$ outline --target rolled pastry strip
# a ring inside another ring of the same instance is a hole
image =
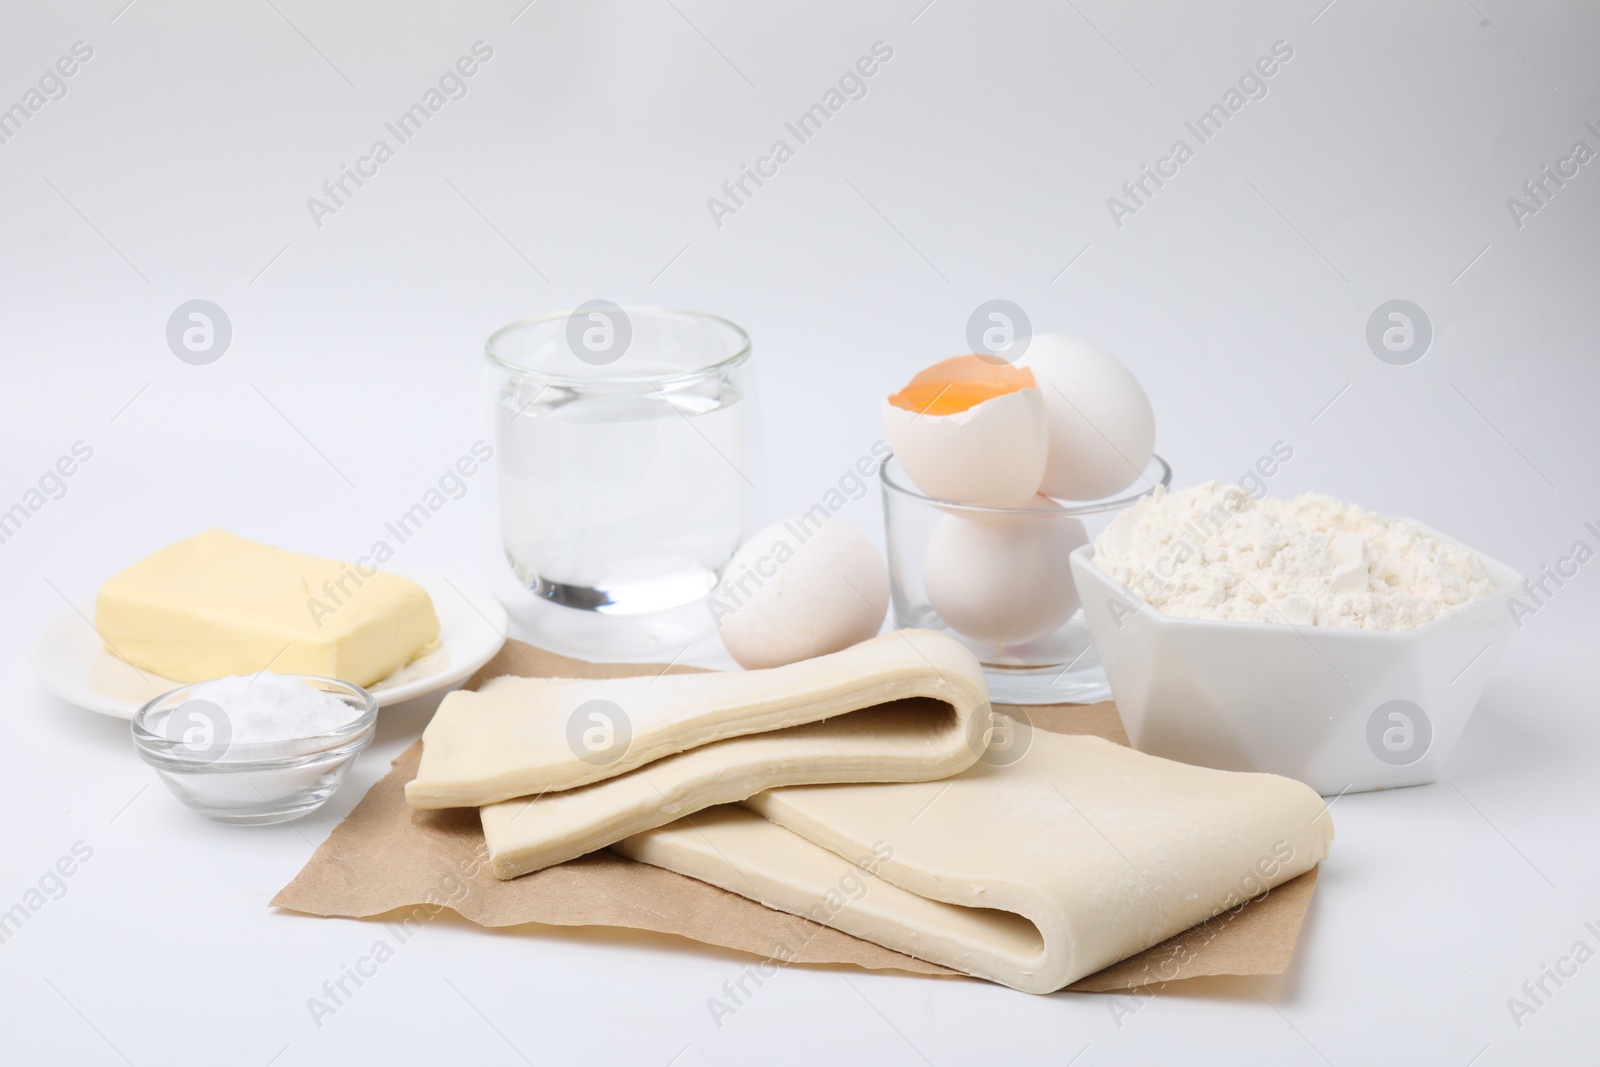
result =
[[[688,875],[895,950],[1027,992],[1049,993],[1165,940],[1312,868],[1326,856],[1334,831],[1324,805],[1308,786],[1279,776],[1219,771],[1171,762],[1091,737],[1035,732],[1025,756],[1003,767],[981,762],[946,782],[882,785],[829,785],[779,789],[626,839],[612,848],[628,857]]]
[[[983,743],[962,732],[963,714],[948,704],[926,698],[909,698],[782,730],[719,741],[656,761],[623,775],[569,790],[485,806],[479,809],[493,873],[506,880],[601,849],[622,839],[712,806],[741,800],[770,787],[816,783],[926,781],[958,773],[973,762]]]
[[[887,634],[833,654],[766,670],[604,679],[495,678],[478,690],[449,693],[423,734],[424,748],[417,777],[405,787],[408,803],[417,808],[476,806],[582,787],[626,774],[656,761],[733,738],[786,730],[895,702],[922,698],[942,706],[921,717],[928,778],[950,774],[970,764],[983,749],[982,718],[973,714],[988,701],[982,670],[975,657],[953,638],[935,632],[910,630]],[[913,777],[900,770],[887,780]]]

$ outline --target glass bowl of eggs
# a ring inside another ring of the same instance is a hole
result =
[[[961,640],[983,662],[994,701],[1015,704],[1087,703],[1110,699],[1110,690],[1083,614],[1068,559],[1075,548],[1091,542],[1119,512],[1172,479],[1171,467],[1153,451],[1155,428],[1149,400],[1129,370],[1100,348],[1075,337],[1032,335],[1020,357],[1008,360],[988,353],[959,356],[928,367],[884,403],[884,419],[892,452],[878,468],[884,503],[891,600],[896,627],[939,629]]]

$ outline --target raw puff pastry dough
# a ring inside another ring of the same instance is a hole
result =
[[[506,879],[575,857],[706,807],[742,799],[769,787],[802,783],[926,781],[958,773],[978,758],[990,712],[981,668],[971,653],[948,636],[926,631],[907,631],[878,638],[829,656],[766,671],[597,680],[494,679],[478,691],[449,695],[425,733],[420,773],[407,787],[407,800],[415,807],[480,805],[494,873]],[[566,723],[587,701],[607,700],[626,716],[633,736],[618,758],[601,765],[584,761],[569,743]]]
[[[927,697],[955,708],[956,720],[942,714],[931,721],[927,739],[934,748],[969,750],[972,761],[983,744],[967,744],[982,728],[971,713],[988,703],[987,689],[978,660],[953,638],[935,632],[911,630],[886,634],[836,653],[777,668],[742,672],[715,672],[597,680],[496,678],[478,690],[449,693],[423,733],[424,750],[417,777],[406,786],[407,801],[415,808],[475,806],[576,787],[615,777],[659,759],[725,739],[784,729],[907,698]],[[581,759],[569,738],[569,721],[594,699],[610,703],[624,715],[631,738],[619,758],[602,763]],[[937,778],[965,767],[964,763],[928,775]]]
[[[891,782],[924,781],[955,774],[975,761],[982,742],[959,734],[960,720],[948,704],[914,697],[783,730],[720,741],[662,759],[623,775],[574,789],[484,806],[479,809],[493,873],[506,880],[592,852],[624,838],[719,804],[735,802],[774,786],[829,782]]]
[[[612,847],[623,855],[685,874],[890,948],[1028,992],[1049,993],[1160,942],[1309,869],[1325,858],[1334,830],[1322,801],[1308,786],[1283,777],[1204,769],[1149,756],[1097,738],[1033,731],[1026,755],[1005,767],[979,762],[949,781],[891,785],[829,785],[779,789],[629,838]]]

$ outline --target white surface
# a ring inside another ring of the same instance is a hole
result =
[[[1493,588],[1480,599],[1410,631],[1390,631],[1172,617],[1132,597],[1096,564],[1095,545],[1074,550],[1070,567],[1084,598],[1086,617],[1131,743],[1142,752],[1220,769],[1285,775],[1306,783],[1325,797],[1433,783],[1442,775],[1492,673],[1517,631],[1507,607],[1523,577],[1497,561],[1482,559]],[[1382,724],[1375,740],[1372,722]]]
[[[1035,998],[972,982],[785,968],[719,1029],[705,1004],[750,961],[730,954],[599,931],[487,934],[447,918],[427,924],[318,1027],[306,1000],[393,934],[380,926],[273,913],[264,905],[425,722],[427,708],[392,708],[345,789],[308,821],[264,830],[213,826],[182,808],[134,757],[123,723],[58,707],[32,678],[25,656],[40,628],[127,561],[207,526],[358,557],[488,430],[480,345],[491,330],[527,313],[598,299],[709,308],[750,329],[766,415],[770,519],[810,508],[870,450],[882,398],[928,361],[963,350],[969,312],[997,295],[1025,306],[1036,327],[1090,337],[1124,360],[1147,387],[1179,482],[1238,477],[1279,439],[1295,449],[1272,491],[1321,490],[1384,513],[1414,515],[1532,576],[1597,524],[1600,171],[1591,162],[1518,230],[1505,201],[1600,121],[1599,8],[1574,2],[1109,4],[737,4],[723,0],[368,5],[139,3],[11,3],[0,38],[0,100],[10,103],[79,38],[96,54],[0,153],[0,322],[4,323],[0,501],[8,507],[80,438],[95,455],[1,550],[0,675],[8,685],[0,907],[8,908],[79,840],[94,854],[0,949],[0,1060],[87,1063],[566,1062],[1008,1064],[1420,1062],[1482,1066],[1591,1059],[1600,962],[1588,962],[1517,1028],[1506,1001],[1600,922],[1597,648],[1600,564],[1587,563],[1519,631],[1439,784],[1337,801],[1337,836],[1289,975],[1199,982],[1136,1003],[1097,996]],[[304,204],[480,37],[496,52],[453,101],[318,230]],[[895,57],[719,230],[704,203],[881,38]],[[1281,38],[1295,58],[1119,230],[1105,203]],[[483,583],[491,464],[396,551],[395,563]],[[1426,307],[1436,334],[1426,358],[1406,368],[1379,362],[1364,340],[1373,309],[1398,297]],[[197,297],[227,308],[233,346],[210,367],[179,363],[163,339],[173,309]],[[877,497],[868,493],[838,514],[879,537]]]
[[[34,673],[42,685],[55,696],[75,707],[129,720],[145,702],[184,684],[136,669],[108,652],[90,621],[95,617],[92,599],[62,612],[42,628],[29,658]],[[428,591],[440,621],[439,647],[367,688],[383,707],[424,696],[463,681],[500,651],[509,626],[505,608],[487,592],[433,575],[408,574]]]

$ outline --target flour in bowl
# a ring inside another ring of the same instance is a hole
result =
[[[1412,520],[1391,520],[1323,495],[1307,493],[1290,500],[1254,499],[1244,490],[1213,481],[1169,493],[1162,487],[1117,517],[1095,542],[1094,564],[1164,614],[1186,618],[1386,630],[1411,630],[1486,595],[1493,587],[1481,560],[1471,550],[1441,542]]]

